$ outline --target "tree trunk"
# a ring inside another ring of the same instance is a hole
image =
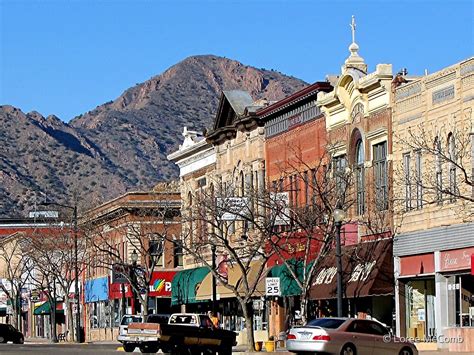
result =
[[[245,320],[246,327],[247,333],[247,341],[248,351],[253,352],[255,349],[254,333],[253,324],[253,311],[252,302],[251,304],[249,299],[247,303],[243,300],[239,299],[243,312]]]
[[[57,343],[58,341],[57,337],[56,324],[56,301],[55,299],[50,301],[51,303],[50,323],[51,329],[51,340],[53,343]]]
[[[74,323],[71,300],[67,297],[66,300],[67,315],[68,325],[68,330],[70,338],[73,342],[75,340]]]
[[[308,302],[306,293],[303,292],[300,296],[300,302],[301,320],[302,324],[306,324],[307,320],[307,310]]]

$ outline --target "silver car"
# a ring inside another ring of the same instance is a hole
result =
[[[287,334],[287,350],[299,354],[318,353],[344,355],[377,355],[381,354],[408,355],[416,355],[419,353],[413,343],[404,340],[391,335],[388,329],[378,322],[371,320],[347,318],[320,318],[308,322],[305,326],[291,328]]]

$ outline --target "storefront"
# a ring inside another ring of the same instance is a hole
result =
[[[396,284],[397,334],[414,338],[420,343],[419,347],[427,349],[443,348],[452,351],[474,351],[474,277],[471,272],[471,260],[474,253],[474,224],[465,224],[439,228],[397,236],[394,244]]]
[[[374,241],[362,242],[356,245],[342,247],[343,287],[343,312],[345,316],[376,319],[389,327],[392,327],[393,311],[394,280],[393,272],[392,241],[391,237]],[[336,316],[337,278],[336,256],[331,254],[322,259],[318,268],[310,292],[310,299],[318,301],[316,310],[319,316]]]
[[[108,276],[85,281],[85,285],[84,289],[85,293],[85,299],[86,321],[85,325],[86,329],[86,338],[88,341],[92,341],[108,339],[114,339],[116,334],[113,331],[113,325],[112,302],[109,301],[109,285]]]

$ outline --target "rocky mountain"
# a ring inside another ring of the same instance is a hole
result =
[[[116,99],[75,118],[68,124],[53,116],[43,117],[38,112],[25,113],[11,106],[0,106],[0,137],[2,144],[0,151],[0,217],[22,215],[33,207],[33,200],[40,192],[55,200],[68,201],[67,196],[76,193],[87,207],[116,196],[128,190],[149,188],[159,181],[177,178],[177,168],[166,160],[166,155],[175,150],[182,139],[181,133],[184,125],[193,130],[201,130],[211,125],[222,90],[241,89],[250,92],[254,99],[264,98],[278,100],[304,87],[306,83],[273,70],[257,69],[226,58],[208,55],[190,57],[171,67],[163,73],[129,89]]]

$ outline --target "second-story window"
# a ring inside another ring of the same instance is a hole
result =
[[[356,188],[357,210],[357,214],[360,215],[364,214],[365,210],[365,183],[364,160],[365,158],[363,142],[360,138],[356,143],[355,156],[355,172]]]
[[[149,257],[149,264],[153,266],[153,262],[155,263],[155,267],[164,267],[163,262],[164,264],[164,242],[159,236],[153,235],[150,236],[148,253]]]
[[[374,170],[376,203],[378,210],[386,210],[388,207],[388,193],[387,160],[387,142],[384,142],[374,145],[373,149],[374,157]]]
[[[448,142],[449,164],[449,186],[450,198],[450,202],[454,202],[456,200],[456,196],[458,192],[456,177],[456,159],[455,142],[454,137],[451,132],[448,136]]]
[[[183,251],[182,244],[181,240],[176,240],[174,241],[173,250],[173,267],[181,267],[184,265],[183,260]]]
[[[410,158],[410,153],[407,153],[403,155],[403,168],[404,174],[405,196],[405,210],[408,211],[412,209],[412,200],[411,179],[411,171],[410,162],[411,156]]]
[[[435,156],[435,161],[436,189],[436,193],[437,203],[441,205],[443,198],[443,188],[442,165],[442,151],[441,140],[437,137],[436,136],[434,144]]]
[[[422,153],[420,149],[419,149],[415,151],[415,171],[416,177],[415,175],[416,181],[416,208],[419,209],[423,208],[423,189],[422,168]]]
[[[332,162],[333,166],[333,173],[335,180],[336,189],[339,199],[344,200],[344,196],[346,192],[347,186],[346,172],[347,162],[346,155],[340,155],[335,157],[334,157]],[[316,175],[314,172],[313,178],[316,183]]]

